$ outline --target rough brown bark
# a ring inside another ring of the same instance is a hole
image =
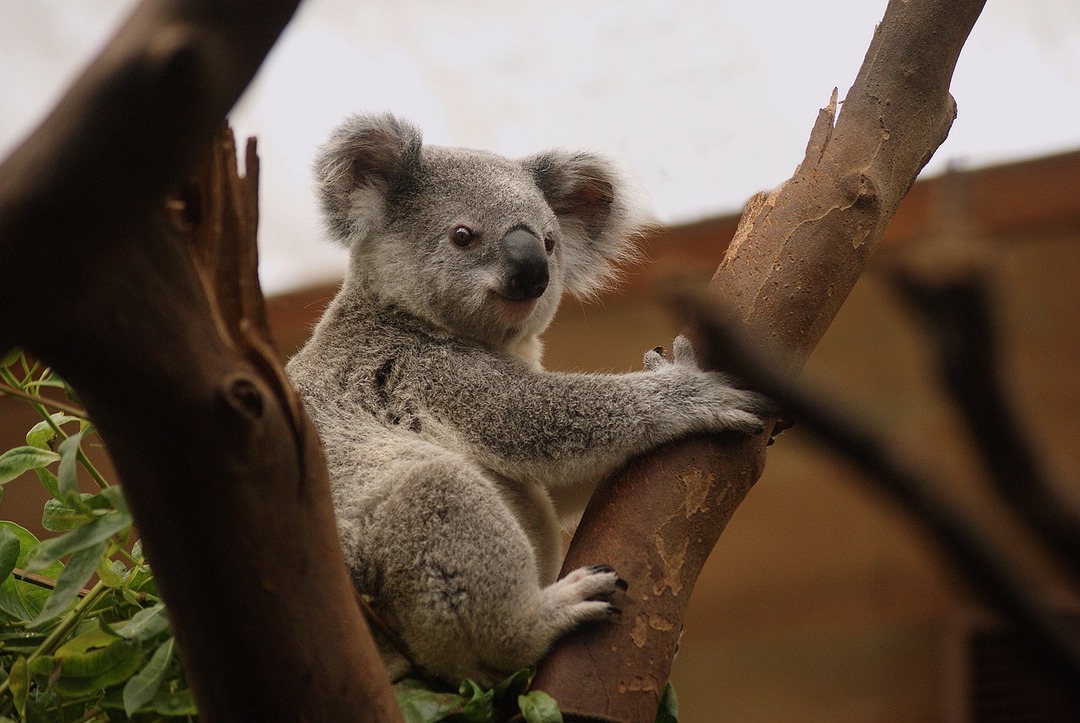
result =
[[[46,360],[76,387],[110,448],[165,601],[203,720],[392,720],[400,717],[352,592],[337,541],[326,473],[316,435],[297,405],[269,346],[255,270],[256,176],[251,147],[246,181],[238,180],[231,141],[219,146],[171,216],[165,212],[165,194],[190,172],[296,6],[296,2],[175,0],[144,3],[36,132],[0,168],[0,255],[25,273],[6,273],[0,296],[6,315],[0,331],[0,348],[18,344]]]
[[[819,114],[803,161],[792,179],[772,193],[755,197],[745,211],[739,229],[709,288],[748,336],[784,359],[790,374],[797,374],[857,280],[876,241],[917,175],[946,136],[956,113],[948,88],[957,58],[985,0],[891,0],[857,77],[834,124],[836,98]],[[590,629],[566,638],[542,664],[535,685],[556,697],[569,720],[651,721],[669,672],[688,600],[702,565],[731,516],[762,471],[767,433],[754,438],[694,439],[671,445],[629,465],[595,495],[568,553],[563,571],[594,562],[611,563],[629,582],[621,624]]]

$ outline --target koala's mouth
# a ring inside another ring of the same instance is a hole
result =
[[[538,304],[539,298],[532,298],[512,299],[496,291],[492,291],[490,295],[500,316],[512,320],[520,320],[525,318],[532,314]]]

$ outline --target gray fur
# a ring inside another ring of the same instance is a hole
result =
[[[351,117],[334,133],[315,163],[328,230],[352,251],[347,279],[308,343],[286,367],[324,441],[343,548],[354,580],[398,634],[424,672],[452,680],[470,677],[486,684],[537,661],[553,641],[584,621],[610,619],[618,575],[606,567],[581,568],[559,581],[560,525],[576,521],[599,479],[638,453],[694,431],[759,431],[762,398],[730,386],[721,376],[697,369],[687,341],[676,340],[674,363],[647,353],[645,371],[619,375],[576,374],[542,371],[538,336],[550,322],[563,291],[588,298],[611,281],[619,264],[634,256],[633,237],[646,217],[611,164],[595,154],[551,152],[518,161],[475,150],[424,146],[418,130],[389,115]],[[536,243],[527,273],[546,263],[546,289],[514,302],[510,279],[525,272],[505,248],[514,230],[525,230]],[[404,673],[405,662],[388,647],[384,651],[393,674]]]

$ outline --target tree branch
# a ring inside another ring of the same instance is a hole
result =
[[[894,282],[912,304],[930,333],[946,390],[963,414],[998,492],[1024,522],[1051,556],[1066,567],[1074,584],[1080,582],[1080,521],[1068,501],[1058,496],[1038,461],[1038,457],[1018,423],[1004,388],[990,307],[991,303],[984,279],[977,273],[936,281],[919,278],[914,272],[898,271],[893,277]]]
[[[956,112],[948,88],[958,55],[985,0],[891,0],[834,126],[835,99],[821,112],[796,175],[773,193],[753,198],[710,288],[752,339],[776,351],[792,376],[797,373],[846,298],[901,199],[948,132]],[[663,448],[621,471],[595,495],[570,548],[563,571],[594,562],[611,563],[630,583],[621,624],[584,631],[566,638],[542,664],[535,684],[555,697],[570,720],[651,720],[670,669],[688,599],[700,569],[731,515],[762,471],[768,433],[752,438],[693,439]]]
[[[865,473],[869,484],[920,526],[936,544],[944,560],[984,603],[1025,634],[1048,676],[1058,679],[1066,691],[1080,690],[1080,648],[1071,625],[1046,609],[1019,574],[962,511],[936,492],[937,487],[911,467],[906,458],[892,450],[886,440],[860,424],[848,414],[814,395],[773,369],[777,366],[749,348],[728,318],[715,305],[695,303],[690,308],[706,342],[701,352],[707,359],[715,354],[723,356],[731,371],[772,398],[799,421],[801,427]]]
[[[238,179],[231,139],[206,156],[207,144],[297,5],[265,0],[165,0],[143,3],[35,133],[0,168],[0,254],[30,267],[50,265],[48,288],[35,273],[11,274],[0,288],[0,302],[9,313],[0,332],[0,347],[20,344],[55,367],[78,391],[112,453],[164,599],[203,720],[392,720],[401,718],[356,602],[338,544],[326,473],[318,439],[283,378],[269,343],[255,270],[255,148],[249,147],[247,180]],[[202,158],[208,164],[166,214],[165,196]]]

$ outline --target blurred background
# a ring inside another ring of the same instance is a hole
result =
[[[524,155],[552,146],[599,148],[621,159],[643,182],[663,223],[678,224],[738,210],[750,195],[784,181],[801,158],[811,123],[835,86],[842,96],[855,77],[886,0],[773,0],[766,9],[745,0],[542,0],[489,0],[369,2],[310,0],[304,3],[230,118],[239,136],[257,135],[263,161],[261,251],[264,290],[275,293],[335,279],[344,269],[342,252],[322,242],[308,171],[315,148],[346,115],[360,111],[392,111],[419,124],[430,143],[479,147],[510,155]],[[948,165],[975,166],[1074,149],[1080,144],[1080,5],[1074,0],[991,0],[962,52],[952,87],[961,117],[926,173],[940,172]],[[33,128],[85,62],[101,47],[134,5],[134,0],[0,0],[0,157]]]
[[[419,124],[430,142],[522,155],[554,145],[601,149],[621,160],[641,181],[666,229],[646,242],[650,263],[629,270],[623,288],[588,307],[568,299],[547,336],[546,366],[557,369],[619,371],[639,368],[642,351],[667,342],[681,326],[659,299],[672,277],[706,280],[719,262],[745,199],[786,179],[801,159],[812,122],[835,86],[844,97],[886,4],[883,0],[776,1],[767,5],[724,1],[524,2],[404,0],[393,3],[306,2],[230,119],[239,136],[257,135],[262,159],[261,275],[283,355],[300,345],[341,279],[345,256],[322,240],[308,169],[315,148],[338,121],[351,112],[391,110]],[[1007,392],[1065,506],[1080,510],[1080,394],[1078,308],[1080,304],[1080,5],[1073,0],[990,0],[961,56],[953,84],[960,115],[948,139],[900,209],[868,270],[813,356],[803,378],[891,438],[891,444],[975,520],[1048,607],[1075,618],[1078,592],[985,485],[985,472],[937,379],[927,339],[891,283],[897,268],[932,274],[981,271],[991,290]],[[772,446],[764,476],[728,526],[696,587],[673,677],[685,721],[883,721],[1068,720],[1069,712],[1011,631],[978,602],[915,526],[880,499],[845,462],[822,450],[795,427]],[[130,0],[0,0],[0,155],[5,155],[36,123],[134,5]],[[18,400],[0,397],[0,450],[16,445],[36,419]],[[34,484],[7,484],[0,515],[34,528],[32,497]]]

